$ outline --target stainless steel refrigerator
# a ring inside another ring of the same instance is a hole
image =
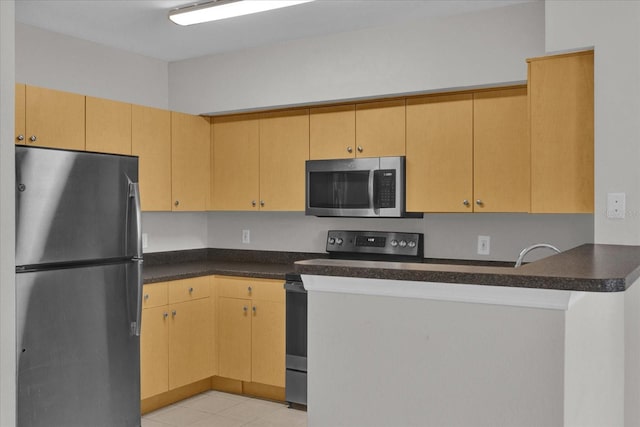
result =
[[[142,273],[141,222],[137,157],[80,152],[24,146],[16,146],[16,286],[18,382],[17,411],[18,425],[22,427],[88,427],[140,427],[140,389],[139,342],[141,311]]]

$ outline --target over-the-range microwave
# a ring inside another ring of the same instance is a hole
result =
[[[407,213],[405,209],[405,157],[384,157],[323,160],[312,160],[306,161],[306,202],[305,211],[306,215],[333,217],[421,217],[422,214]]]

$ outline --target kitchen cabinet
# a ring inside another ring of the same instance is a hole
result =
[[[473,94],[473,189],[474,204],[473,208],[475,212],[530,212],[530,147],[527,88],[512,88],[479,92]]]
[[[304,211],[305,195],[305,162],[309,157],[309,124],[308,109],[249,115],[244,115],[214,118],[212,122],[213,172],[211,202],[211,209],[224,210]]]
[[[210,123],[208,118],[175,112],[171,112],[171,119],[172,181],[171,185],[172,191],[173,211],[205,211],[209,203],[210,188]]]
[[[309,113],[307,109],[267,113],[263,113],[260,118],[260,209],[270,211],[304,211],[305,201],[305,161],[309,159]]]
[[[420,97],[407,99],[406,184],[406,211],[419,212],[471,212],[473,208],[473,98],[471,93]]]
[[[81,95],[33,86],[18,84],[16,88],[16,143],[47,147],[81,150],[85,150],[85,97]]]
[[[531,139],[531,211],[537,213],[592,213],[594,209],[594,99],[593,50],[573,53],[528,59],[528,84],[530,107]]]
[[[355,150],[357,157],[405,156],[405,99],[398,99],[364,103],[356,105],[356,145]]]
[[[171,113],[166,110],[133,105],[131,117],[132,138],[131,143],[133,155],[139,156],[139,178],[141,197],[141,206],[143,211],[172,211],[171,180]]]
[[[210,377],[213,371],[211,364],[213,342],[209,277],[200,277],[188,279],[145,285],[143,293],[143,312],[141,342],[141,395],[143,399]]]
[[[325,159],[354,158],[359,154],[356,148],[356,123],[355,104],[350,105],[343,105],[311,108],[309,116],[310,125],[310,139],[309,143],[310,151],[310,159],[314,160]]]
[[[285,375],[285,294],[281,280],[252,279],[220,276],[215,278],[218,294],[218,374],[223,377],[244,381],[284,387]]]
[[[87,96],[85,108],[86,110],[86,151],[92,151],[127,155],[131,155],[132,151],[132,108],[131,104]]]
[[[422,212],[528,212],[530,207],[528,114],[526,88],[510,88],[469,93],[440,95],[412,98],[407,101],[407,210]]]
[[[259,210],[258,202],[260,198],[259,173],[260,169],[259,146],[259,115],[245,115],[218,117],[212,118],[212,154],[211,209],[236,211],[243,210]]]

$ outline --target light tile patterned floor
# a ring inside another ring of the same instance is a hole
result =
[[[284,404],[214,391],[209,391],[142,416],[142,427],[188,427],[307,427],[307,413],[299,410],[290,409]]]

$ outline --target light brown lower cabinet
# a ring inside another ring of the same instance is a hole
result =
[[[218,302],[218,376],[243,381],[281,387],[285,386],[285,293],[282,280],[251,279],[232,277],[216,277],[214,280],[217,288]]]
[[[197,278],[151,284],[144,286],[141,343],[141,398],[145,399],[213,376],[212,362],[213,332],[209,284],[210,277]]]

